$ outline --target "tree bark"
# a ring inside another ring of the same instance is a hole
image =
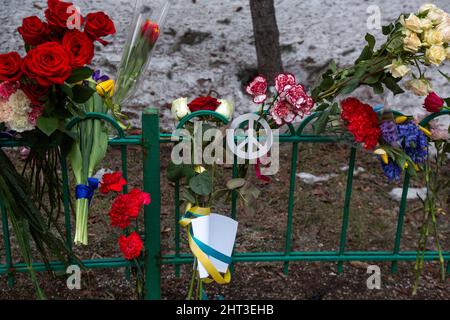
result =
[[[283,72],[283,68],[279,40],[279,30],[277,24],[275,11],[274,0],[250,0],[250,5],[252,17],[254,34],[258,63],[258,69],[259,73],[267,78],[269,82],[272,82],[275,76]]]

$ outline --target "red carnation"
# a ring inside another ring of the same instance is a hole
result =
[[[109,216],[111,221],[111,226],[121,228],[119,229],[124,229],[129,226],[130,222],[131,223],[129,215],[127,213],[127,206],[128,198],[126,194],[124,195],[121,194],[116,197],[113,202],[111,208],[109,212]]]
[[[207,97],[199,97],[194,100],[190,103],[189,102],[188,106],[191,112],[201,111],[202,110],[206,110],[215,111],[217,108],[221,103],[216,99],[209,96],[205,96]]]
[[[102,180],[100,184],[100,191],[102,194],[106,194],[112,191],[115,192],[120,192],[124,189],[123,188],[127,183],[125,179],[123,177],[121,172],[116,172],[112,173],[108,173],[104,174]]]
[[[445,102],[443,99],[438,96],[435,92],[431,92],[426,98],[424,103],[424,107],[427,111],[431,113],[435,113],[440,112],[441,108],[444,106]]]
[[[48,0],[48,9],[45,10],[45,16],[51,29],[57,33],[60,33],[69,28],[69,24],[79,23],[81,25],[76,27],[80,27],[83,22],[83,19],[81,15],[77,10],[73,3],[60,1],[56,0]]]
[[[259,104],[263,103],[267,98],[267,88],[268,86],[267,81],[264,77],[260,76],[258,76],[247,86],[246,91],[248,94],[253,96],[253,99],[254,103]]]
[[[42,21],[36,16],[31,16],[23,19],[22,26],[18,28],[18,31],[21,35],[25,43],[31,46],[36,46],[43,43],[47,41],[50,34],[50,30],[48,24]]]
[[[120,251],[123,253],[124,257],[128,260],[132,260],[140,256],[141,252],[143,248],[143,242],[140,236],[135,232],[132,232],[128,237],[121,235],[118,240],[119,244]]]
[[[72,70],[71,66],[73,56],[63,46],[56,42],[48,42],[38,46],[35,48],[29,51],[23,62],[23,73],[31,79],[35,80],[40,86],[50,86],[54,84],[64,84],[64,82],[71,74]]]
[[[101,38],[106,36],[115,34],[116,30],[113,21],[103,12],[97,12],[95,13],[89,13],[86,17],[86,23],[84,28],[84,32],[94,41],[98,41],[104,45],[109,43]]]
[[[4,54],[0,54],[0,81],[17,81],[21,78],[22,72],[22,60],[20,56],[17,52],[11,52]]]
[[[140,211],[144,205],[147,205],[151,203],[150,195],[138,189],[132,189],[128,194],[128,202],[126,210],[128,216],[132,219],[134,219],[138,217]]]
[[[376,113],[370,105],[364,104],[356,98],[348,98],[342,102],[342,109],[341,118],[346,122],[348,130],[353,134],[355,141],[364,144],[365,149],[370,150],[374,149],[378,143],[381,132],[379,125],[378,117]]]
[[[86,65],[91,63],[94,56],[94,45],[91,39],[84,33],[78,30],[73,30],[66,33],[63,38],[62,43],[66,50],[72,53],[73,57],[72,63],[72,67],[77,68],[82,67]]]

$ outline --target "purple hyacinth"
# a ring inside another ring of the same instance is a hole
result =
[[[385,175],[388,179],[390,183],[393,182],[399,182],[401,177],[402,170],[401,169],[395,162],[391,161],[387,164],[386,164],[382,161],[381,160],[382,168],[383,170]]]
[[[428,148],[427,150],[428,143],[426,135],[422,132],[416,124],[412,122],[408,122],[398,126],[398,132],[403,148],[407,155],[411,158],[414,163],[419,164],[423,163],[426,161],[428,154]]]
[[[383,139],[389,144],[393,146],[398,146],[399,144],[399,137],[398,133],[397,126],[394,121],[384,121],[380,126],[380,127],[382,134]]]

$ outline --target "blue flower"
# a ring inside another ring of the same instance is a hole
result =
[[[388,162],[390,163],[386,164],[382,161],[381,160],[382,168],[386,177],[388,178],[389,182],[399,182],[401,177],[402,170],[394,161],[390,161]]]
[[[96,70],[93,74],[92,76],[93,80],[99,83],[106,81],[110,79],[107,75],[101,75],[101,71],[100,70]]]
[[[383,139],[389,144],[393,146],[398,146],[399,144],[399,136],[397,126],[395,122],[393,121],[384,121],[380,126],[380,127],[382,134]]]
[[[427,150],[428,143],[426,135],[421,131],[417,125],[412,122],[408,122],[403,124],[398,125],[398,132],[401,143],[403,148],[407,155],[411,158],[414,163],[419,164],[423,163],[426,161],[428,154],[428,148]]]

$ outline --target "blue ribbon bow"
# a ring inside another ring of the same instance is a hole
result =
[[[75,195],[77,200],[80,199],[88,199],[89,203],[90,204],[95,192],[99,185],[99,180],[95,178],[88,178],[88,184],[86,185],[80,184],[76,186],[75,191]]]

